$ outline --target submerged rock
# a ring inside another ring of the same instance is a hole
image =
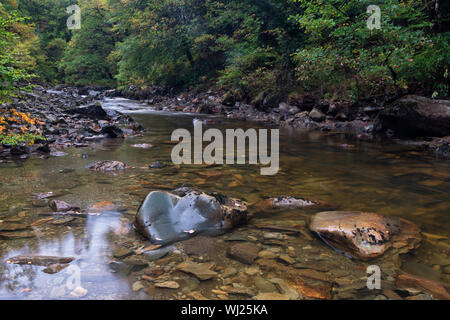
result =
[[[367,260],[381,256],[389,249],[394,248],[400,253],[406,252],[419,246],[422,239],[419,228],[413,223],[401,218],[391,218],[372,213],[358,212],[345,212],[333,211],[331,212],[322,212],[315,215],[311,220],[309,224],[310,230],[318,235],[331,246],[344,251],[352,256]]]
[[[194,275],[194,276],[200,280],[205,281],[203,280],[208,280],[215,277],[218,274],[207,267],[205,265],[196,263],[189,261],[185,261],[177,266],[177,269],[186,273]]]
[[[12,264],[26,265],[45,266],[51,266],[57,264],[67,264],[72,262],[72,261],[76,259],[72,257],[64,257],[44,256],[31,255],[29,256],[18,256],[10,258],[6,261],[7,263]]]
[[[228,248],[227,255],[229,257],[243,263],[251,265],[256,259],[260,250],[259,247],[254,244],[250,243],[241,243],[232,246]]]
[[[445,300],[450,300],[450,285],[448,284],[430,280],[422,278],[421,277],[406,273],[401,273],[403,274],[398,275],[396,279],[396,286],[403,289],[414,288],[427,292],[433,295],[434,298]]]
[[[55,212],[64,212],[75,211],[79,211],[80,209],[79,207],[75,207],[63,201],[59,200],[51,200],[49,203],[49,207]]]
[[[136,217],[135,225],[138,231],[147,238],[154,242],[164,244],[188,238],[198,233],[205,232],[216,234],[224,232],[246,222],[250,219],[245,203],[239,200],[217,195],[211,195],[193,190],[184,190],[185,192],[180,195],[160,191],[152,192],[148,195],[140,208]]]
[[[308,200],[303,198],[297,198],[290,196],[278,196],[280,197],[264,199],[258,202],[254,205],[255,210],[260,211],[264,211],[272,209],[291,209],[311,207],[316,206],[320,206],[321,204],[320,202],[312,200]]]
[[[113,161],[107,160],[105,161],[99,161],[91,164],[86,167],[88,169],[96,171],[108,172],[113,171],[119,171],[124,170],[128,168],[126,164],[123,163],[118,161]]]

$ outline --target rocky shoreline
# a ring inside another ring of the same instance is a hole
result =
[[[282,102],[277,105],[263,99],[256,106],[235,100],[232,96],[219,90],[212,89],[198,92],[192,91],[176,94],[166,89],[159,87],[153,87],[145,89],[139,89],[131,87],[128,91],[109,91],[108,95],[114,95],[142,101],[159,110],[174,112],[180,112],[214,114],[222,115],[230,119],[259,122],[278,127],[287,127],[296,128],[308,131],[319,131],[332,133],[345,134],[361,140],[371,140],[376,141],[386,139],[402,144],[417,147],[426,152],[430,152],[439,158],[450,159],[450,100],[434,100],[419,96],[411,95],[385,103],[361,105],[361,103],[352,105],[347,102],[335,103],[309,95],[293,98],[286,102]]]
[[[99,102],[104,96],[103,92],[92,90],[86,91],[73,88],[58,87],[50,89],[45,89],[37,86],[32,92],[21,92],[18,98],[14,99],[9,105],[17,111],[29,115],[38,121],[28,129],[28,132],[44,136],[47,140],[38,140],[32,145],[19,144],[15,145],[0,144],[0,162],[8,162],[18,159],[26,159],[33,155],[45,158],[52,156],[64,156],[63,149],[69,147],[83,148],[93,142],[108,138],[124,138],[142,134],[143,128],[130,117],[115,111],[105,111]]]

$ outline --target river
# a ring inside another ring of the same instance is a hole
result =
[[[266,197],[287,195],[326,202],[338,210],[364,211],[405,218],[416,223],[427,234],[421,248],[414,253],[401,257],[402,269],[436,280],[449,282],[450,278],[444,271],[450,264],[450,215],[450,162],[433,158],[410,147],[387,142],[368,142],[351,139],[342,135],[322,133],[307,133],[291,129],[282,129],[280,133],[280,172],[275,176],[260,176],[260,166],[242,165],[225,165],[213,167],[189,165],[174,166],[170,157],[173,144],[168,143],[173,130],[180,128],[192,129],[194,116],[186,114],[174,114],[154,111],[146,105],[129,100],[116,98],[103,101],[103,107],[127,113],[144,126],[146,131],[142,137],[98,141],[87,148],[66,149],[67,157],[33,158],[26,161],[0,165],[0,220],[31,223],[44,218],[50,209],[33,205],[31,198],[32,193],[54,192],[58,198],[83,208],[90,208],[101,201],[112,201],[121,209],[101,214],[93,214],[84,219],[78,218],[71,225],[57,226],[47,223],[33,227],[37,237],[30,239],[0,240],[0,299],[61,299],[74,298],[72,281],[80,280],[87,293],[81,294],[85,299],[119,299],[188,298],[190,290],[195,290],[210,298],[216,298],[210,291],[222,283],[203,283],[178,275],[179,281],[183,284],[180,292],[167,289],[138,290],[135,274],[140,271],[125,269],[111,257],[114,246],[125,238],[132,246],[142,240],[132,232],[133,218],[140,203],[149,192],[156,189],[170,190],[185,185],[217,192],[245,200],[251,204]],[[306,218],[318,210],[307,209],[257,215],[250,225],[236,230],[233,235],[257,237],[259,231],[251,226],[265,223],[283,226],[304,225]],[[56,274],[46,274],[42,267],[12,265],[5,262],[8,258],[26,254],[36,254],[50,256],[69,256],[77,258],[68,269]],[[118,174],[103,174],[86,169],[86,165],[99,160],[119,160],[134,168]],[[211,124],[205,126],[219,129],[261,127],[261,125],[209,116],[195,116],[209,120]],[[297,248],[310,247],[319,254],[340,255],[317,239],[303,243],[300,239]],[[221,251],[199,257],[224,268],[229,264]],[[171,267],[182,258],[176,243],[166,250],[175,250],[164,263]],[[222,250],[229,234],[212,239],[214,250]],[[149,165],[157,161],[165,162],[167,166],[161,169],[149,169]],[[146,143],[154,146],[147,149],[137,148],[132,145]],[[298,260],[304,250],[298,249]]]

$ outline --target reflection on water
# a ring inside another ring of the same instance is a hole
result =
[[[44,160],[36,158],[24,162],[0,164],[0,221],[19,221],[30,224],[44,218],[50,209],[36,205],[31,198],[31,193],[53,191],[58,198],[88,211],[96,202],[111,201],[123,210],[79,218],[69,225],[55,225],[47,223],[33,227],[35,239],[0,240],[0,299],[27,299],[70,298],[71,286],[66,284],[78,266],[81,273],[83,287],[89,292],[86,297],[92,299],[133,298],[127,275],[111,267],[113,245],[121,235],[129,232],[137,208],[149,191],[157,189],[168,190],[184,185],[194,186],[209,191],[215,191],[253,203],[267,196],[289,195],[324,201],[340,210],[359,210],[407,218],[418,224],[424,232],[437,236],[430,242],[425,241],[413,262],[431,270],[434,265],[450,265],[449,258],[450,219],[448,213],[450,206],[450,164],[401,146],[383,142],[373,143],[350,140],[341,135],[330,135],[323,133],[306,134],[292,129],[282,129],[280,140],[280,172],[276,177],[261,176],[259,166],[224,166],[217,167],[173,166],[170,161],[172,145],[167,142],[175,128],[192,128],[192,116],[161,113],[144,113],[148,107],[122,99],[109,99],[104,105],[111,109],[131,111],[133,117],[147,129],[145,136],[121,140],[107,140],[83,149],[69,149],[67,157]],[[30,254],[76,257],[71,267],[52,275],[43,272],[43,267],[5,264],[8,257]],[[116,175],[101,174],[85,169],[86,165],[97,160],[119,160],[135,168]],[[299,217],[314,213],[306,211],[301,214],[292,211],[276,216],[279,224],[294,225]],[[215,119],[214,128],[249,128],[252,124]],[[150,164],[160,160],[169,165],[161,169],[149,169]],[[141,149],[131,146],[144,143],[151,144],[153,148]],[[270,216],[260,216],[261,221],[275,220]],[[87,160],[81,154],[88,154]]]

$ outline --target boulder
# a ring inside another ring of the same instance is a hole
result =
[[[315,121],[317,122],[321,122],[321,121],[325,120],[326,116],[326,115],[319,110],[315,108],[309,113],[309,117]]]
[[[101,131],[102,134],[106,134],[108,138],[124,138],[124,133],[122,129],[115,125],[107,125],[102,128]]]
[[[73,109],[67,111],[68,114],[76,114],[80,115],[96,120],[105,120],[109,118],[107,112],[104,110],[99,102],[96,102],[96,103],[86,106]]]
[[[204,232],[212,234],[219,234],[231,229],[248,221],[251,217],[248,213],[246,204],[242,201],[215,194],[207,194],[196,190],[184,189],[182,190],[176,190],[172,193],[159,191],[151,192],[146,198],[140,207],[136,217],[135,225],[137,229],[143,236],[156,243],[164,244],[188,238],[196,234]]]
[[[379,257],[386,253],[387,250],[393,248],[399,253],[404,253],[419,246],[422,239],[419,228],[413,223],[401,218],[397,218],[385,217],[374,213],[356,212],[347,212],[333,211],[331,212],[321,212],[312,217],[309,223],[309,229],[316,234],[331,246],[363,260],[367,260]]]
[[[450,100],[434,100],[419,96],[413,95],[408,95],[396,101],[381,112],[381,120],[384,129],[391,129],[399,135],[409,137],[432,136],[442,137],[450,134]]]

